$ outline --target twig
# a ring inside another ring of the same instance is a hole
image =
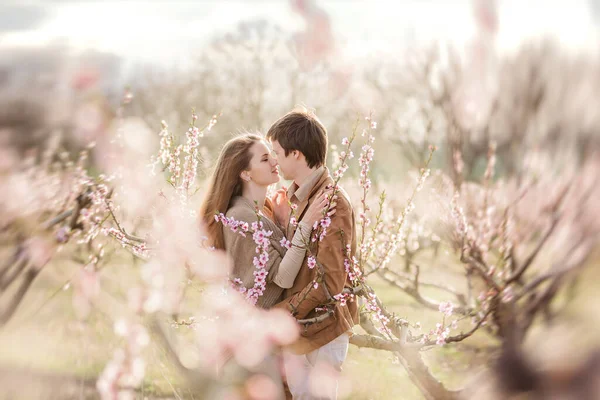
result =
[[[107,200],[105,200],[105,203],[110,214],[117,227],[118,230],[129,240],[144,243],[146,242],[146,240],[142,238],[128,234],[121,226],[118,221],[112,209],[112,208]]]
[[[18,307],[24,296],[38,273],[38,271],[33,269],[29,269],[25,275],[25,277],[18,290],[12,298],[6,309],[2,313],[0,316],[0,326],[5,325],[12,316]]]
[[[13,253],[12,255],[3,266],[0,270],[0,282],[2,282],[4,277],[11,269],[14,265],[20,258],[22,255],[23,250],[22,248],[22,244],[20,243],[17,247],[17,248]]]
[[[308,326],[316,323],[324,321],[330,317],[334,315],[334,311],[332,309],[328,309],[326,313],[313,318],[303,319],[297,320],[298,323],[302,325]]]
[[[579,258],[579,259],[568,262],[565,267],[558,269],[555,268],[556,265],[564,264],[564,257],[560,263],[555,263],[551,269],[551,271],[545,274],[538,277],[525,286],[518,296],[515,298],[518,299],[529,293],[532,290],[549,279],[556,277],[561,276],[579,267],[585,260],[589,254],[589,251]],[[573,251],[582,243],[578,240],[575,245],[565,254],[570,255],[574,252]],[[591,248],[591,243],[585,243],[587,248]]]
[[[422,305],[434,311],[439,311],[440,303],[425,297],[417,290],[412,286],[406,286],[391,278],[386,276],[384,271],[379,271],[378,274],[380,277],[393,286],[401,290],[410,296]],[[471,309],[463,306],[458,306],[453,309],[458,313],[464,315],[470,315]],[[387,269],[386,272],[390,272]]]
[[[10,274],[2,277],[5,278],[0,281],[0,291],[3,291],[15,281],[26,267],[28,263],[29,259],[25,256],[23,256],[15,263],[12,269]]]
[[[560,219],[557,215],[554,215],[552,221],[551,225],[540,241],[536,247],[519,268],[516,272],[511,275],[506,281],[506,285],[511,283],[520,279],[523,274],[532,263],[557,226]]]
[[[51,228],[55,225],[65,220],[73,214],[73,209],[70,209],[63,212],[57,216],[46,221],[46,222],[42,223],[42,229],[46,230]]]
[[[480,261],[474,258],[463,253],[461,256],[461,262],[465,262],[472,266],[475,271],[477,271],[487,284],[491,286],[499,292],[500,291],[500,287],[492,277],[488,275],[487,270],[488,268]]]
[[[462,333],[458,335],[448,337],[445,341],[445,343],[460,342],[473,335],[481,326],[492,312],[493,308],[490,307],[484,315],[471,330],[465,333]],[[435,345],[435,342],[430,341],[424,344],[425,346],[430,345]]]

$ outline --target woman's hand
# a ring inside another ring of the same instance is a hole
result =
[[[301,220],[309,223],[312,227],[316,221],[317,222],[324,218],[327,204],[328,204],[329,198],[333,192],[332,188],[327,190],[322,192],[317,198],[309,207]],[[336,204],[337,195],[334,195],[332,199],[331,203],[327,211],[327,216],[331,216],[335,214],[337,202]]]
[[[287,195],[287,190],[284,186],[276,191],[272,198],[273,208],[273,213],[277,223],[281,226],[285,228],[289,220],[290,213],[291,207],[290,209],[289,201]]]

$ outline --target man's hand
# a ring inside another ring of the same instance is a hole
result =
[[[287,195],[287,188],[283,187],[276,191],[272,198],[274,216],[278,224],[286,229],[288,223],[291,209],[289,203]]]

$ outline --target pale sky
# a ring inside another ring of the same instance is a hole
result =
[[[93,48],[113,52],[130,60],[147,61],[173,65],[187,60],[187,55],[213,35],[230,30],[242,19],[263,18],[275,22],[291,32],[303,28],[303,19],[293,11],[288,0],[154,1],[70,1],[66,0],[20,1],[7,0],[0,7],[0,49],[4,46],[38,46],[64,40],[77,49]],[[425,43],[438,39],[463,44],[474,34],[471,0],[323,0],[316,3],[330,15],[336,38],[346,56],[351,58],[383,51],[392,54],[402,49],[404,42],[412,39]],[[597,48],[597,27],[590,7],[594,0],[498,0],[500,28],[497,41],[500,49],[510,49],[526,38],[550,35],[565,45],[575,49]]]

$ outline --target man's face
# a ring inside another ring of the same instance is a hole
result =
[[[284,179],[289,180],[293,180],[295,177],[295,173],[296,167],[298,160],[294,156],[294,152],[290,152],[286,157],[285,151],[277,141],[273,141],[272,144],[273,151],[275,154],[280,171]]]

